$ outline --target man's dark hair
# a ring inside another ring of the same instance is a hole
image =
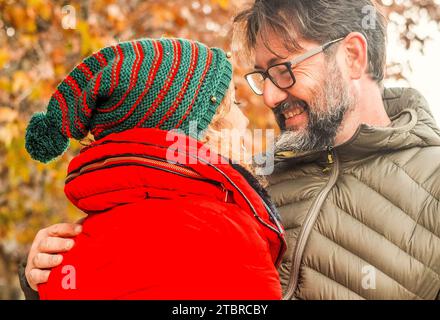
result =
[[[255,47],[257,36],[261,36],[263,43],[272,53],[276,54],[270,47],[270,33],[278,35],[286,49],[292,52],[303,49],[297,41],[301,39],[316,42],[320,44],[345,36],[351,32],[359,32],[365,36],[368,46],[368,59],[369,65],[368,72],[372,79],[379,83],[383,80],[386,60],[386,19],[371,0],[257,0],[248,8],[238,13],[234,20],[234,37],[242,42],[247,53],[251,53]]]

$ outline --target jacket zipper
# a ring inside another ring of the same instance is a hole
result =
[[[134,165],[141,165],[168,172],[177,174],[186,177],[194,179],[206,181],[220,187],[225,194],[225,202],[227,202],[228,196],[228,190],[219,182],[205,178],[195,171],[191,169],[156,158],[150,157],[131,155],[129,156],[125,155],[123,156],[106,158],[100,161],[89,163],[70,173],[66,178],[66,184],[82,174],[93,171],[108,168],[119,166]]]
[[[327,147],[327,161],[328,165],[333,165],[332,173],[328,182],[320,192],[310,208],[298,237],[295,249],[292,258],[292,263],[288,286],[286,293],[283,297],[283,300],[296,300],[294,294],[298,284],[299,275],[302,258],[307,241],[315,223],[322,206],[328,194],[336,182],[339,174],[339,160],[336,153],[332,147]],[[326,169],[323,170],[325,173]]]

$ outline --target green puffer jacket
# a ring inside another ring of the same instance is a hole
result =
[[[414,89],[397,88],[384,90],[384,104],[393,124],[383,129],[362,124],[351,140],[340,146],[325,151],[299,155],[286,153],[277,155],[274,175],[269,178],[269,192],[280,211],[286,231],[288,247],[279,271],[286,299],[438,299],[440,287],[440,132],[424,98]]]

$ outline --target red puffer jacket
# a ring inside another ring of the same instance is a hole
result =
[[[156,129],[134,129],[111,135],[85,148],[70,163],[66,180],[65,193],[72,203],[88,214],[83,224],[83,232],[75,238],[75,247],[63,255],[62,265],[53,269],[47,283],[39,286],[40,299],[281,299],[281,289],[276,268],[285,249],[283,231],[268,203],[262,199],[243,176],[229,164],[211,164],[221,160],[221,156],[207,153],[200,143],[193,139],[181,135],[178,140],[188,147],[186,153],[176,149],[177,139],[166,140],[167,132]],[[178,163],[167,161],[172,155],[179,159]]]

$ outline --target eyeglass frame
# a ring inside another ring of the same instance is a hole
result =
[[[251,75],[256,74],[261,74],[264,82],[268,77],[272,83],[278,88],[282,90],[288,89],[296,84],[296,78],[293,72],[292,68],[302,62],[311,57],[323,52],[332,45],[346,38],[342,37],[340,38],[336,39],[328,42],[307,52],[304,54],[292,60],[276,64],[270,66],[264,71],[260,70],[256,70],[246,74],[244,77],[248,84],[256,95],[262,96],[264,92],[264,89],[261,93],[257,93],[247,78]],[[269,74],[268,70],[274,67],[280,66],[285,65],[288,70],[292,80],[292,84],[286,87],[281,87],[277,84],[275,82]]]

